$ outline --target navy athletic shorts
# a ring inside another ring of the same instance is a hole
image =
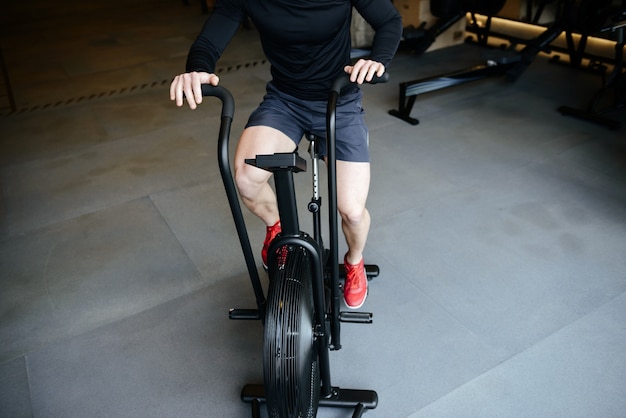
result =
[[[259,106],[250,116],[246,127],[257,126],[266,126],[274,128],[285,134],[298,145],[305,133],[311,133],[323,139],[320,143],[320,155],[326,156],[326,119],[327,101],[309,101],[296,98],[280,91],[270,82],[267,86],[267,92]],[[368,135],[368,129],[363,120],[364,111],[361,103],[362,93],[360,89],[355,92],[347,93],[339,97],[337,106],[336,133],[336,154],[337,160],[356,162],[369,162]]]

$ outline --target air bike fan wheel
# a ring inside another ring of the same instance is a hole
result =
[[[295,417],[312,418],[316,416],[320,393],[320,383],[317,344],[314,332],[314,313],[311,286],[311,268],[309,255],[302,247],[286,245],[279,248],[279,253],[269,271],[270,282],[268,294],[266,317],[264,331],[264,380],[267,410],[270,417],[290,418]]]

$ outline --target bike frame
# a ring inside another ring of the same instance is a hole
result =
[[[324,250],[321,235],[319,207],[321,203],[317,189],[317,166],[314,167],[313,196],[309,209],[313,214],[314,233],[315,239],[300,231],[296,203],[293,173],[306,170],[306,161],[295,152],[265,156],[261,155],[246,162],[273,172],[282,227],[282,233],[271,243],[268,253],[268,266],[275,262],[277,250],[286,245],[297,246],[303,249],[310,255],[313,298],[315,313],[314,333],[318,341],[318,357],[321,385],[319,406],[355,407],[355,416],[360,416],[365,408],[374,409],[378,401],[376,391],[343,389],[331,385],[329,351],[341,349],[340,322],[370,323],[372,314],[363,312],[341,313],[340,308],[341,297],[338,246],[339,225],[337,211],[336,160],[336,106],[341,90],[351,82],[347,75],[336,80],[330,92],[327,108],[327,153],[328,187],[329,257],[327,266],[324,265]],[[234,100],[227,90],[219,86],[202,85],[203,95],[218,97],[222,102],[222,110],[218,146],[218,164],[256,300],[257,309],[231,309],[228,316],[232,319],[265,319],[266,299],[253,255],[230,164],[229,149],[229,140],[234,111]],[[257,416],[255,412],[264,396],[263,386],[257,385],[246,385],[242,392],[242,399],[253,404],[253,416]],[[325,285],[330,288],[330,307],[326,303]],[[312,153],[313,165],[317,165],[314,140]],[[376,266],[373,270],[372,276],[379,274]],[[313,211],[311,205],[316,206]]]

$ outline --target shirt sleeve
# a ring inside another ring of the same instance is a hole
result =
[[[224,50],[237,31],[245,15],[241,6],[240,2],[231,0],[218,0],[214,10],[211,15],[205,23],[200,33],[193,43],[187,56],[186,67],[186,72],[198,71],[214,73],[217,62]]]
[[[364,19],[371,25],[375,32],[371,50],[370,59],[380,62],[384,65],[388,66],[396,52],[402,36],[402,20],[400,15],[390,0],[352,0],[354,6]]]

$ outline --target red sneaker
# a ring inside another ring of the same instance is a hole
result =
[[[263,245],[262,252],[262,261],[264,269],[268,270],[267,261],[268,250],[271,243],[274,239],[281,231],[281,225],[279,220],[277,223],[272,226],[267,227],[266,237]]]
[[[367,297],[368,289],[367,277],[365,271],[363,257],[357,265],[350,265],[344,257],[344,264],[346,272],[346,276],[344,288],[344,301],[348,308],[357,309],[363,305]]]

